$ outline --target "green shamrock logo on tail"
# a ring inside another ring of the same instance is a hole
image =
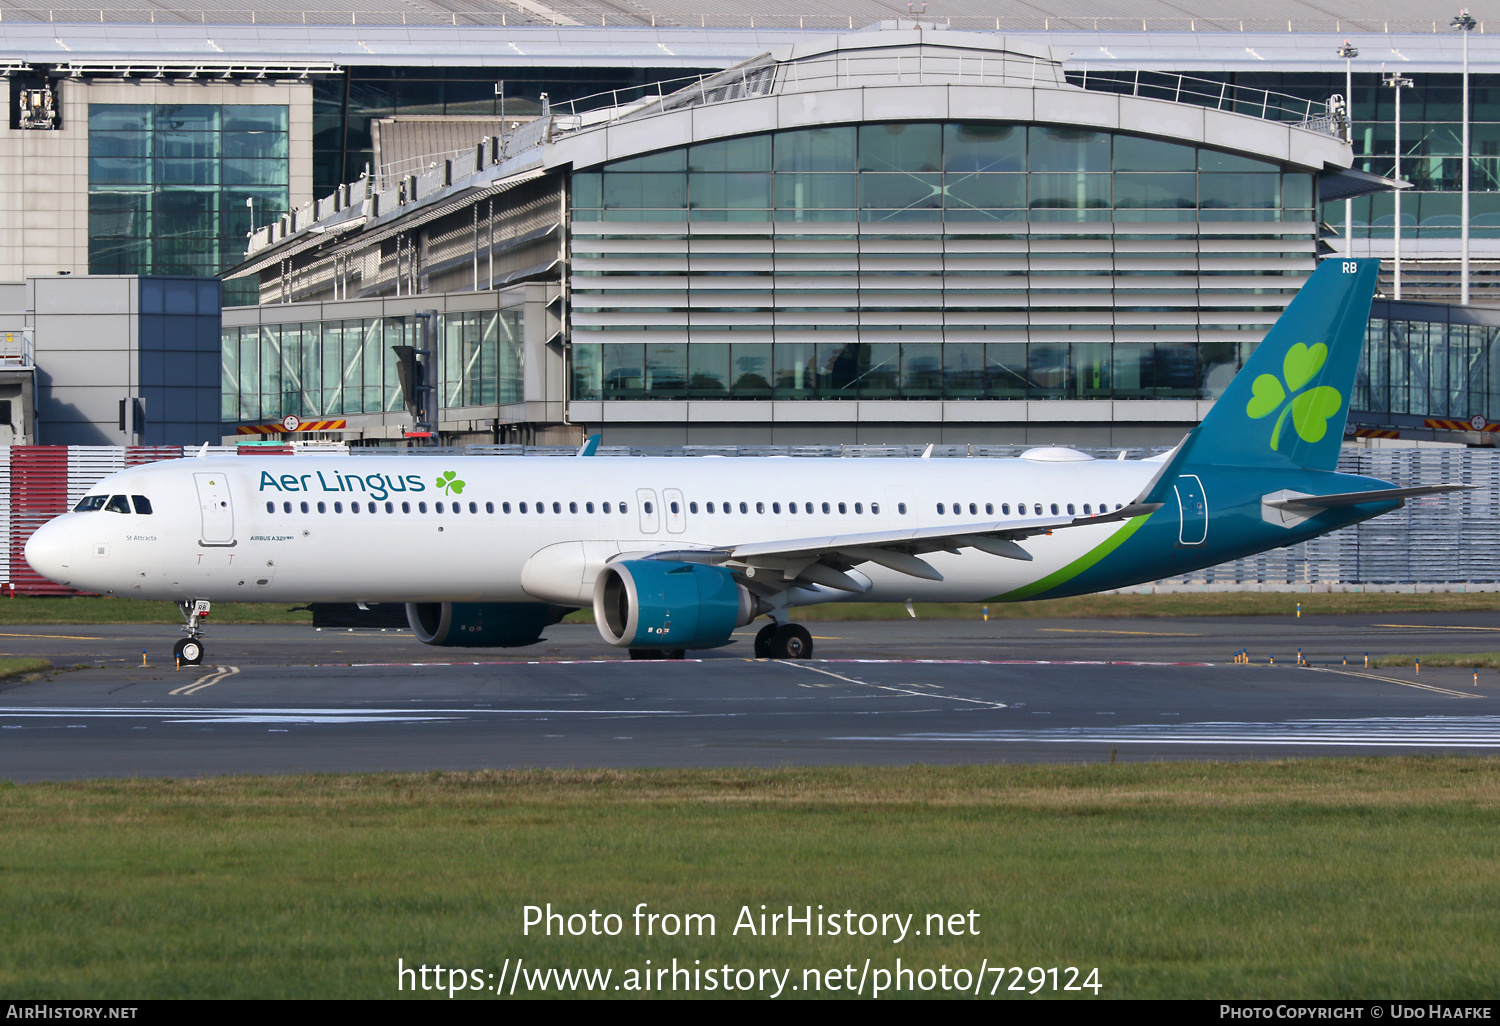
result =
[[[462,494],[465,486],[465,482],[456,478],[456,472],[448,471],[436,479],[436,487],[443,489],[446,494]]]
[[[1284,384],[1273,374],[1260,374],[1252,384],[1252,398],[1245,409],[1251,419],[1261,419],[1281,409],[1271,435],[1271,449],[1278,450],[1282,427],[1290,414],[1294,430],[1301,439],[1310,443],[1318,442],[1327,434],[1327,420],[1338,413],[1342,407],[1343,397],[1337,389],[1329,386],[1319,386],[1298,394],[1299,390],[1309,383],[1326,362],[1328,352],[1326,344],[1318,343],[1311,347],[1298,342],[1289,349],[1283,361]]]

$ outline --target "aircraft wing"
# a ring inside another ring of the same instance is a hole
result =
[[[943,576],[919,554],[936,551],[956,552],[971,547],[998,556],[1030,561],[1032,556],[1018,542],[1026,538],[1069,528],[1118,522],[1154,512],[1160,503],[1135,503],[1114,511],[1093,516],[1064,516],[948,524],[933,527],[856,533],[761,542],[702,549],[657,551],[643,558],[716,564],[743,571],[748,583],[765,585],[775,591],[794,583],[812,583],[861,594],[868,588],[843,572],[868,561],[918,578],[941,581]]]

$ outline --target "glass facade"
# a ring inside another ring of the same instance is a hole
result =
[[[277,420],[291,413],[304,419],[402,410],[403,400],[392,346],[417,344],[417,321],[409,317],[384,317],[224,328],[222,352],[222,418],[225,422]],[[522,313],[518,310],[440,314],[438,328],[440,405],[446,408],[522,401]]]
[[[286,105],[203,105],[89,104],[89,184],[90,274],[212,275],[243,260],[252,212],[246,201],[253,200],[255,223],[264,224],[288,210],[288,115]],[[229,281],[223,286],[226,306],[256,302],[254,281]]]
[[[581,400],[676,398],[1210,398],[1217,395],[1315,263],[1315,185],[1312,175],[1252,158],[1169,141],[1095,131],[998,123],[905,123],[803,129],[720,140],[618,161],[572,175],[571,396]]]
[[[710,72],[714,69],[559,67],[519,68],[445,67],[350,67],[340,76],[320,76],[313,80],[313,125],[314,196],[331,195],[340,184],[355,181],[373,160],[371,122],[394,116],[460,116],[500,118],[502,114],[530,117],[540,113],[542,92],[555,104],[620,89],[622,101],[639,99],[652,83]]]
[[[1477,414],[1492,420],[1500,420],[1500,326],[1376,316],[1372,318],[1350,408],[1357,411],[1417,415],[1427,417],[1467,419]]]
[[[1462,78],[1458,73],[1402,72],[1414,85],[1402,90],[1402,177],[1415,187],[1402,196],[1403,238],[1458,238],[1460,230],[1460,195],[1462,175]],[[1500,75],[1470,74],[1471,130],[1471,232],[1474,238],[1500,238]],[[1395,169],[1395,90],[1382,84],[1383,73],[1361,70],[1362,58],[1353,62],[1353,91],[1350,100],[1356,169],[1391,178]],[[1320,102],[1335,94],[1344,95],[1347,87],[1345,74],[1294,72],[1238,73],[1194,72],[1195,78],[1221,80],[1233,86],[1269,90]],[[1391,238],[1394,224],[1394,194],[1387,193],[1353,199],[1352,221],[1355,238]],[[1345,202],[1338,201],[1324,205],[1321,219],[1343,233]]]

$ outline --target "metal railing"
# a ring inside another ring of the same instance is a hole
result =
[[[850,31],[881,19],[886,13],[873,9],[854,14],[727,14],[684,16],[648,12],[544,13],[519,10],[418,11],[394,4],[388,9],[266,10],[65,7],[42,10],[0,4],[0,22],[56,24],[204,24],[501,27],[572,27],[818,31]],[[1023,33],[1133,32],[1166,33],[1335,33],[1436,34],[1449,31],[1445,20],[1391,19],[1177,17],[1173,18],[1096,17],[1081,15],[1014,17],[959,16],[923,20],[957,30]],[[1483,35],[1486,25],[1480,21],[1476,30]]]
[[[1226,81],[1167,72],[1092,66],[1085,64],[1067,64],[1066,69],[1067,82],[1088,90],[1166,100],[1206,107],[1277,122],[1290,123],[1308,130],[1343,139],[1344,126],[1343,117],[1331,109],[1328,103],[1257,88],[1234,85]]]
[[[34,367],[34,355],[32,339],[29,332],[15,331],[0,332],[0,367],[15,369],[26,369]]]

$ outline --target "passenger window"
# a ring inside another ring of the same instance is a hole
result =
[[[757,502],[755,507],[758,514],[765,514],[765,504],[762,502]]]
[[[509,502],[503,502],[501,506],[502,512],[505,514],[511,514],[511,506]]]
[[[694,514],[698,513],[698,506],[696,502],[689,502],[689,512]]]
[[[575,500],[575,502],[569,502],[569,511],[574,514],[578,513],[578,505]]]
[[[486,502],[485,506],[487,514],[493,514],[495,511],[494,502]]]
[[[310,512],[309,504],[305,501],[300,503],[300,510],[304,515]]]
[[[478,507],[477,503],[471,501],[469,504],[469,509],[470,513],[474,514],[478,514]]]
[[[994,507],[992,503],[986,503],[985,507],[985,511],[986,515],[994,515]]]
[[[977,504],[973,503],[969,503],[969,511],[971,515],[977,515],[978,511]]]
[[[125,514],[129,514],[130,510],[127,498],[122,495],[110,496],[103,509],[107,511]],[[290,511],[289,503],[288,505],[288,511]]]
[[[772,502],[772,509],[773,513],[778,514],[781,512],[781,508],[779,502]]]
[[[1083,513],[1086,515],[1091,515],[1091,509],[1090,504],[1086,503],[1083,506]]]
[[[427,504],[424,502],[418,502],[418,512],[424,514],[428,512]]]
[[[336,501],[334,504],[334,513],[342,513],[343,511],[342,503]]]
[[[1003,515],[1008,516],[1010,515],[1010,509],[1009,504],[1002,504],[1001,509]]]
[[[321,514],[325,514],[327,511],[325,502],[321,501],[317,503],[317,511]]]
[[[846,504],[843,501],[838,504],[838,512],[842,515],[846,514],[847,512]],[[825,505],[825,513],[827,510],[826,503]]]
[[[611,513],[610,504],[608,501],[602,503],[602,512],[606,514]]]
[[[743,501],[739,503],[739,510],[742,515],[748,513],[748,507],[747,503]]]
[[[284,513],[289,514],[292,512],[291,502],[287,501],[283,503],[283,509]]]
[[[870,505],[870,510],[872,515],[878,515],[880,511],[879,504],[873,501]],[[906,507],[904,503],[900,503],[898,507],[900,513],[904,515],[906,512]]]
[[[680,504],[675,500],[670,503],[670,512],[675,515],[680,513]]]
[[[78,504],[74,507],[74,511],[96,511],[102,509],[107,500],[107,496],[101,495],[87,496],[80,500]]]
[[[594,503],[590,501],[585,503],[585,509],[587,513],[592,514],[595,512],[595,508]]]
[[[274,502],[267,501],[266,505],[266,509],[268,513],[275,513],[275,506]]]
[[[440,501],[435,503],[435,512],[440,514],[444,512],[444,504]],[[523,503],[521,508],[523,513],[525,511],[525,504]]]
[[[1038,516],[1043,515],[1043,509],[1041,504],[1034,504],[1034,514]]]
[[[554,514],[560,514],[562,510],[561,509],[561,503],[555,500],[552,504],[552,510]]]
[[[646,514],[649,515],[653,513],[653,503],[649,501],[645,502],[643,507]]]
[[[394,503],[389,501],[384,503],[385,512],[389,514],[394,512]]]
[[[1067,504],[1066,508],[1069,515],[1075,515],[1075,509],[1074,504]]]
[[[139,515],[149,515],[153,513],[150,501],[147,497],[139,495],[131,495],[135,513]]]
[[[863,511],[861,503],[857,502],[854,505],[854,510],[857,515],[862,515]]]
[[[352,501],[350,505],[350,512],[356,514],[360,513],[360,503],[356,501]]]
[[[401,504],[401,508],[403,513],[408,514],[411,512],[411,507],[410,502],[404,501]]]
[[[626,502],[622,501],[618,504],[619,513],[623,515],[628,513],[628,507]],[[649,506],[648,511],[649,513]]]
[[[1051,512],[1054,516],[1059,514],[1059,508],[1057,503],[1051,503],[1050,508]]]
[[[936,512],[940,515],[944,514],[945,510],[945,507],[943,503],[936,503]]]

